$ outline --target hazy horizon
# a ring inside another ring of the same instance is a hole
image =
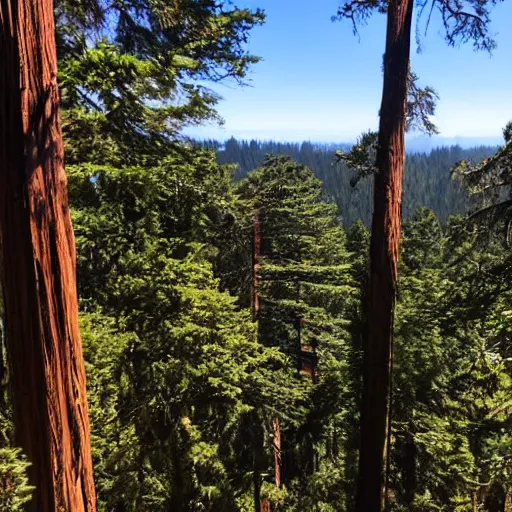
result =
[[[454,146],[459,146],[464,149],[472,148],[482,146],[493,147],[500,146],[504,144],[503,136],[489,137],[466,137],[462,136],[446,137],[439,135],[429,137],[425,135],[415,135],[411,134],[406,136],[406,150],[410,152],[421,152],[428,151],[443,147]],[[220,143],[224,143],[232,138],[239,140],[265,142],[288,143],[293,144],[310,143],[315,145],[352,146],[357,140],[323,140],[297,139],[282,137],[278,138],[268,137],[240,137],[233,135],[220,138],[212,137],[191,137],[196,140],[201,141],[214,140]]]
[[[360,38],[354,36],[350,22],[332,22],[331,18],[341,1],[314,2],[297,0],[292,10],[287,2],[272,0],[238,0],[240,7],[263,8],[267,15],[265,25],[254,29],[246,47],[249,52],[263,59],[251,68],[249,87],[215,84],[210,87],[224,99],[218,105],[219,114],[225,121],[224,127],[212,124],[187,129],[186,134],[195,138],[225,139],[232,135],[239,139],[308,140],[319,142],[327,140],[352,141],[363,132],[377,129],[382,85],[382,60],[385,38],[385,16],[374,15],[360,30]],[[414,42],[411,51],[411,69],[419,76],[421,85],[431,85],[440,96],[434,120],[443,138],[466,138],[495,140],[501,144],[501,130],[512,117],[512,98],[509,87],[512,72],[508,50],[512,42],[512,33],[508,27],[512,14],[512,3],[504,2],[493,7],[491,28],[498,44],[492,55],[474,51],[471,44],[449,47],[442,38],[442,22],[434,12],[426,37],[423,19],[418,29],[421,34],[421,54]]]

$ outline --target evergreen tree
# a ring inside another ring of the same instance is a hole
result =
[[[453,170],[456,178],[463,183],[471,195],[473,203],[472,219],[483,225],[503,229],[508,244],[511,237],[510,225],[512,209],[512,199],[511,195],[512,177],[511,169],[512,165],[512,122],[509,122],[503,131],[506,145],[498,149],[494,155],[477,162],[472,162],[467,159],[462,160],[455,165]]]
[[[345,452],[348,420],[354,410],[350,395],[351,387],[349,366],[351,351],[349,327],[357,300],[357,291],[350,275],[351,270],[344,244],[345,236],[337,218],[336,207],[323,201],[321,184],[309,169],[283,156],[268,156],[261,167],[240,183],[239,190],[249,212],[257,211],[261,240],[258,270],[259,309],[258,320],[259,339],[265,346],[277,346],[292,359],[296,372],[312,384],[306,402],[308,413],[303,424],[282,430],[282,482],[291,493],[287,503],[287,510],[309,509],[320,505],[326,510],[337,510],[346,503],[347,497],[340,488],[347,478]]]
[[[471,232],[465,236],[460,233],[460,223],[453,219],[446,234],[442,233],[431,211],[417,212],[415,219],[405,225],[400,299],[397,306],[396,353],[394,376],[391,489],[396,510],[435,510],[451,507],[456,510],[503,510],[507,490],[509,442],[504,426],[509,421],[503,397],[507,396],[510,384],[506,360],[509,348],[503,342],[509,327],[504,320],[509,303],[508,294],[494,288],[500,285],[491,278],[495,260],[479,249]]]
[[[400,0],[384,2],[362,2],[348,0],[338,9],[338,18],[352,20],[355,31],[357,21],[364,20],[375,10],[387,14],[386,50],[384,56],[384,72],[382,100],[379,116],[379,130],[372,142],[375,146],[375,157],[364,162],[374,173],[374,190],[372,228],[370,251],[370,270],[367,298],[367,326],[364,353],[365,360],[361,414],[361,437],[357,499],[357,509],[361,512],[384,511],[387,502],[386,490],[388,475],[391,371],[392,365],[394,312],[398,279],[398,262],[400,242],[402,189],[405,154],[405,131],[417,118],[427,132],[432,132],[434,127],[427,117],[432,114],[435,103],[435,92],[429,88],[421,90],[416,87],[416,76],[411,73],[409,58],[413,8],[414,0]],[[441,14],[448,43],[473,40],[475,47],[490,51],[496,44],[488,32],[489,10],[496,2],[481,2],[470,0],[461,4],[447,0],[432,4]],[[356,162],[360,148],[355,147],[348,159]],[[420,3],[420,15],[427,4]],[[368,152],[363,149],[363,156],[368,157]],[[361,147],[366,142],[363,136]]]
[[[189,153],[190,162],[182,162],[182,152],[170,157],[157,168],[112,169],[99,166],[71,167],[70,188],[75,204],[74,219],[78,245],[78,267],[83,307],[91,310],[85,352],[92,376],[93,434],[100,503],[107,511],[121,506],[128,510],[233,510],[251,494],[251,480],[244,476],[252,471],[252,435],[246,431],[249,416],[256,415],[264,431],[277,410],[290,421],[302,411],[296,401],[302,396],[298,386],[289,385],[284,356],[277,350],[259,345],[247,311],[239,311],[230,295],[220,292],[208,258],[215,258],[215,248],[209,240],[222,205],[228,206],[222,179],[224,169],[217,166],[209,152]],[[115,421],[108,437],[104,432],[105,414]],[[113,346],[108,340],[113,336],[118,340]]]
[[[333,156],[337,150],[345,150],[349,146],[339,145],[280,143],[268,141],[260,141],[255,145],[231,138],[223,144],[213,141],[206,141],[198,145],[214,149],[217,153],[218,162],[222,164],[236,164],[235,179],[243,178],[250,172],[261,165],[266,154],[286,154],[298,162],[309,167],[322,182],[325,196],[336,204],[343,215],[342,220],[345,228],[349,228],[354,222],[360,219],[368,228],[371,224],[372,206],[371,201],[373,190],[372,180],[368,178],[360,180],[355,188],[351,183],[355,174],[343,161],[334,162]],[[496,151],[494,147],[477,147],[469,149],[463,149],[458,146],[437,148],[428,153],[408,153],[405,164],[403,190],[402,213],[405,220],[419,208],[424,206],[433,209],[444,226],[449,215],[466,213],[468,207],[468,194],[461,184],[451,179],[450,170],[461,159],[476,162],[488,157]]]
[[[102,21],[99,28],[93,17],[84,15],[81,3],[59,0],[56,4],[59,51],[59,74],[64,110],[64,131],[69,143],[67,158],[70,163],[89,161],[129,165],[139,161],[154,165],[172,147],[184,126],[198,124],[207,120],[220,120],[215,109],[219,96],[203,83],[231,80],[242,84],[249,66],[260,60],[249,54],[245,48],[250,30],[264,20],[263,11],[237,8],[227,1],[191,0],[176,2],[160,2],[142,1],[135,4],[124,2],[100,3],[96,14]]]

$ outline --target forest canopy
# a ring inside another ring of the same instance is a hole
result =
[[[374,179],[371,174],[354,185],[356,172],[335,157],[345,146],[232,139],[195,141],[183,136],[185,127],[219,119],[216,83],[244,84],[259,58],[250,51],[251,30],[265,22],[265,12],[215,0],[148,1],[57,0],[53,5],[59,94],[69,205],[76,250],[69,256],[76,268],[79,324],[87,384],[90,448],[96,497],[87,511],[118,512],[246,512],[353,512],[356,506],[364,357],[368,324],[367,309]],[[504,147],[445,147],[406,156],[394,328],[386,505],[392,512],[510,512],[512,508],[512,379],[511,128],[507,126]],[[19,394],[13,393],[8,294],[4,291],[1,307],[0,380],[0,511],[42,510],[40,468],[19,444]],[[487,50],[494,41],[473,22],[462,26],[457,3],[442,1],[449,44],[468,37]],[[386,11],[387,2],[360,2],[369,8]],[[340,8],[339,16],[352,17],[349,2]],[[489,7],[470,2],[486,19]]]

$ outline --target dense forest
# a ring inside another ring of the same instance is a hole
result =
[[[369,227],[371,223],[372,207],[372,183],[370,179],[359,182],[355,187],[351,183],[355,173],[342,161],[338,161],[335,157],[336,150],[347,149],[347,145],[303,143],[285,143],[236,140],[232,138],[223,143],[210,140],[199,143],[200,145],[216,150],[219,164],[236,164],[234,175],[236,179],[240,179],[261,165],[266,154],[285,154],[313,170],[315,174],[323,183],[323,188],[326,199],[337,204],[345,227],[349,227],[354,221],[360,219]],[[484,146],[466,149],[456,146],[435,149],[428,153],[411,153],[405,162],[404,187],[404,195],[402,203],[402,213],[406,219],[419,208],[425,206],[432,209],[444,225],[449,215],[465,213],[469,205],[469,198],[464,188],[450,178],[450,170],[460,159],[476,163],[493,154],[497,148]]]
[[[377,244],[379,186],[391,168],[380,152],[371,163],[372,172],[352,188],[351,180],[359,171],[336,159],[338,147],[237,141],[194,143],[182,136],[183,128],[217,118],[217,95],[203,83],[227,80],[243,82],[249,68],[259,60],[245,49],[250,30],[264,21],[264,12],[206,0],[117,2],[0,0],[0,62],[11,62],[10,73],[0,73],[0,158],[2,281],[0,364],[0,510],[50,512],[296,512],[512,512],[512,257],[511,248],[512,125],[507,125],[503,148],[445,148],[406,156],[401,230],[392,288],[389,387],[384,374],[386,409],[374,426],[383,467],[365,467],[364,411],[375,397],[368,389],[368,354],[380,353],[370,334],[380,326],[368,298],[375,286]],[[46,51],[24,51],[23,13]],[[377,506],[364,509],[361,493],[370,488],[372,469],[376,470]],[[24,81],[27,67],[42,80]],[[85,368],[88,397],[81,393]],[[58,84],[45,65],[55,71],[58,59]]]

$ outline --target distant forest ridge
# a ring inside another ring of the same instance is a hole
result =
[[[242,140],[232,138],[224,142],[209,140],[203,141],[199,144],[215,150],[219,164],[236,164],[235,177],[241,179],[254,169],[260,166],[266,154],[285,154],[312,169],[324,185],[324,190],[327,198],[338,206],[344,225],[348,227],[359,218],[369,227],[372,211],[372,179],[361,180],[355,188],[350,185],[350,180],[354,173],[344,165],[334,161],[334,152],[338,149],[347,150],[351,146],[347,144],[320,144],[308,142],[296,143],[287,143],[270,141]],[[497,150],[497,146],[481,146],[465,149],[457,146],[435,148],[427,153],[409,153],[406,160],[404,180],[404,193],[402,205],[402,214],[406,218],[417,209],[424,206],[432,209],[443,224],[449,215],[466,212],[468,205],[467,195],[460,185],[451,179],[450,170],[455,163],[463,159],[476,162],[493,154]]]

